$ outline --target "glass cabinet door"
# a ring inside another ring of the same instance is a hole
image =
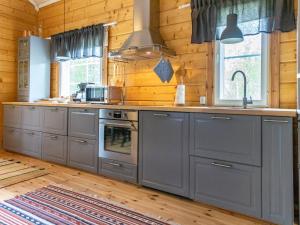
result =
[[[24,59],[29,58],[29,39],[23,39],[19,41],[19,59]]]
[[[22,80],[24,79],[23,76],[23,70],[24,72],[23,65],[23,61],[19,61],[18,66],[18,86],[19,88],[23,88],[24,81]]]
[[[29,64],[28,60],[19,60],[18,71],[18,86],[21,90],[22,89],[26,88],[25,89],[29,87]]]

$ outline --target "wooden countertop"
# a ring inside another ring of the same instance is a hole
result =
[[[95,104],[61,103],[37,102],[3,102],[2,105],[9,105],[32,106],[55,107],[82,108],[110,109],[138,110],[153,111],[181,112],[198,112],[202,113],[225,114],[248,115],[270,116],[291,117],[297,117],[297,110],[295,109],[267,108],[253,108],[249,107],[248,109],[244,109],[239,107],[218,107],[214,106],[210,107],[200,106],[155,106],[121,105],[109,105]]]

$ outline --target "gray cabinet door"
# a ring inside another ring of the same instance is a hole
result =
[[[190,187],[191,193],[191,197],[196,200],[216,206],[260,218],[261,216],[261,168],[254,166],[250,166],[208,159],[197,157],[191,157],[191,168],[190,172],[191,180]]]
[[[261,166],[261,117],[257,116],[220,115],[209,114],[191,113],[190,134],[190,152],[192,155],[216,159],[247,164]]]
[[[22,109],[22,128],[25,129],[37,131],[41,131],[42,129],[42,116],[41,109],[40,107],[32,106],[23,106]]]
[[[9,105],[5,105],[4,108],[4,115],[3,120],[4,126],[8,127],[21,128],[22,124],[21,123],[21,109],[23,109],[19,106]]]
[[[98,110],[96,109],[70,109],[69,112],[69,136],[76,137],[91,139],[97,139],[98,137],[98,129],[99,125]]]
[[[61,164],[66,165],[67,161],[67,136],[55,135],[51,134],[43,133],[42,144],[42,159],[48,161]]]
[[[139,158],[139,180],[142,185],[165,191],[171,193],[189,197],[189,167],[188,144],[189,122],[189,113],[150,112],[149,112],[140,112],[140,121]]]
[[[263,117],[263,168],[262,172],[263,210],[263,218],[277,224],[288,225],[292,225],[294,217],[293,214],[293,164],[293,123],[291,118]]]
[[[97,172],[98,164],[98,150],[97,141],[95,140],[83,139],[79,138],[69,137],[68,140],[68,165],[69,165],[76,168],[95,173]]]
[[[22,134],[22,131],[19,129],[6,127],[4,128],[4,132],[3,139],[4,149],[7,150],[16,152],[21,153],[21,140],[20,138]]]
[[[46,107],[42,109],[42,124],[43,132],[48,133],[63,135],[67,135],[68,123],[68,110],[67,108],[55,107]]]
[[[28,130],[22,130],[21,141],[21,145],[22,153],[29,156],[35,157],[40,159],[41,157],[42,133],[40,132]]]
[[[130,164],[113,160],[103,158],[99,158],[99,174],[106,175],[104,176],[112,177],[117,179],[134,183],[137,183],[137,166],[135,165]]]

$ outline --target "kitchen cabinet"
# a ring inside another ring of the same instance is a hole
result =
[[[4,129],[3,142],[3,146],[5,150],[13,151],[19,153],[21,153],[22,148],[21,146],[21,142],[22,130],[14,128],[6,127]]]
[[[22,130],[21,139],[21,150],[22,154],[34,157],[41,159],[41,155],[42,139],[42,133],[40,132],[28,130]]]
[[[174,194],[190,198],[194,200],[237,212],[282,225],[293,225],[293,119],[285,117],[256,116],[201,113],[190,113],[151,111],[139,111],[139,161],[137,166],[115,160],[99,158],[98,152],[99,140],[98,136],[99,116],[98,109],[90,109],[59,107],[37,107],[4,105],[4,129],[3,140],[5,149],[40,158],[49,161],[91,172],[131,182],[137,182],[136,176],[138,172],[138,181],[141,185]]]
[[[191,113],[190,132],[190,154],[192,155],[240,163],[259,166],[261,165],[261,117],[257,116],[249,116],[229,115],[213,114]]]
[[[67,136],[57,135],[53,134],[43,133],[42,142],[42,159],[47,161],[65,165],[67,164],[67,144],[68,146]]]
[[[292,225],[294,217],[293,214],[294,209],[293,208],[294,201],[293,200],[293,122],[291,118],[277,117],[263,117],[262,130],[263,128],[263,156],[262,179],[262,189],[263,195],[262,199],[263,211],[263,219],[279,224],[286,225]]]
[[[142,111],[140,114],[140,119],[139,162],[139,181],[142,185],[175,194],[188,197],[189,195],[189,155],[188,153],[189,113],[183,113]]]
[[[42,116],[41,109],[40,107],[30,106],[22,106],[22,128],[24,129],[37,131],[41,131],[42,129]]]
[[[102,158],[100,158],[99,165],[99,173],[106,176],[115,178],[119,180],[127,181],[133,183],[137,183],[137,166],[135,165],[130,164],[113,160]]]
[[[198,201],[245,214],[259,218],[261,217],[261,169],[258,167],[216,160],[197,157],[191,157],[190,184],[191,194],[191,198]]]
[[[68,123],[68,110],[67,108],[57,107],[44,107],[42,111],[42,126],[43,132],[48,133],[62,135],[67,135]]]
[[[77,108],[79,109],[70,109],[69,112],[69,126],[68,135],[72,137],[75,137],[98,140],[99,117],[99,114],[97,109],[81,109]]]
[[[68,165],[76,168],[84,170],[90,172],[96,173],[98,168],[98,145],[96,140],[85,139],[73,137],[68,137]]]
[[[3,120],[4,126],[9,127],[20,128],[22,124],[21,125],[22,117],[22,107],[20,106],[9,105],[5,105],[4,108],[4,115]]]

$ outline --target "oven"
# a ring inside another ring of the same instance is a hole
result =
[[[128,163],[135,165],[137,165],[138,149],[138,111],[120,110],[116,110],[100,109],[99,116],[99,157],[102,158]]]

